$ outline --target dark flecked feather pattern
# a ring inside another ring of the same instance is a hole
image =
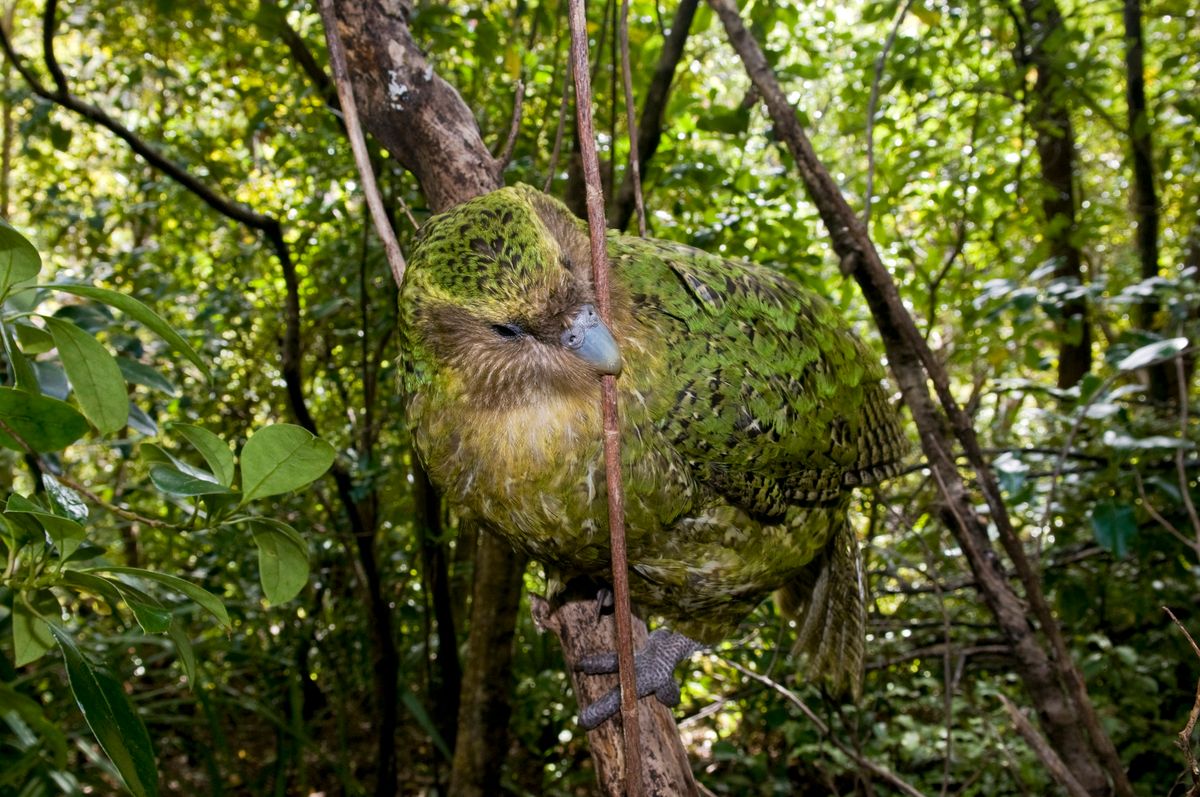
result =
[[[679,244],[610,234],[614,336],[622,351],[623,371],[618,380],[632,598],[641,609],[665,617],[677,631],[709,644],[725,637],[774,590],[799,622],[801,654],[836,686],[854,686],[863,658],[863,594],[857,544],[848,516],[851,489],[895,474],[910,449],[876,355],[855,336],[828,302],[767,267],[728,260]],[[593,301],[586,228],[559,203],[527,186],[516,186],[470,201],[428,222],[412,255],[400,306],[408,421],[418,453],[447,496],[564,579],[577,574],[602,579],[610,577],[598,375],[559,345],[557,336],[579,304]],[[522,330],[519,336],[496,334],[501,325]]]

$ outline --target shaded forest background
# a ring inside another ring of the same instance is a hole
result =
[[[3,7],[0,214],[42,253],[42,281],[99,285],[142,300],[188,341],[196,359],[118,302],[71,292],[4,290],[4,386],[68,399],[94,430],[50,451],[7,437],[0,607],[0,794],[112,793],[120,777],[75,705],[72,649],[118,681],[149,730],[163,794],[394,794],[453,793],[589,794],[596,778],[554,637],[537,633],[518,587],[538,588],[538,575],[441,504],[412,461],[396,384],[395,286],[367,216],[329,77],[319,9],[306,3],[20,3]],[[1134,794],[1198,794],[1177,739],[1195,702],[1200,660],[1180,628],[1200,630],[1194,362],[1200,259],[1200,10],[1187,0],[752,3],[740,9],[820,159],[867,228],[911,315],[978,436],[1020,544]],[[716,794],[889,794],[906,787],[925,794],[1038,795],[1071,788],[1036,745],[1059,743],[1011,633],[988,607],[932,472],[915,456],[910,473],[858,497],[871,600],[865,697],[856,707],[798,680],[785,656],[792,632],[765,603],[735,639],[688,664],[679,728],[699,782]],[[828,296],[884,356],[883,339],[796,172],[786,130],[767,110],[708,4],[632,2],[629,36],[650,234],[775,267]],[[566,78],[566,2],[405,5],[393,16],[430,60],[416,74],[455,87],[485,148],[480,183],[534,183],[582,207]],[[352,68],[393,100],[396,124],[373,143],[374,168],[404,246],[423,220],[452,201],[445,187],[406,159],[428,148],[401,124],[421,86],[349,37]],[[613,226],[634,230],[616,41],[618,2],[589,4],[598,130]],[[306,427],[338,452],[328,475],[275,492],[250,489],[252,435],[281,423]],[[131,407],[127,423],[93,400],[64,344],[67,323],[115,354]],[[223,610],[143,574],[106,588],[63,572],[125,566],[185,578],[219,598]],[[968,497],[986,521],[996,516],[962,449]],[[23,617],[58,617],[74,643],[43,639]],[[1124,792],[1098,768],[1079,777],[1084,793]],[[998,542],[992,556],[1025,598],[1029,586]],[[381,11],[366,3],[344,3],[350,26]],[[463,780],[465,749],[495,764]],[[497,651],[487,672],[470,669],[474,648]],[[1056,658],[1040,619],[1030,629]],[[5,252],[28,257],[3,229]],[[1070,697],[1068,670],[1050,677]],[[236,482],[229,447],[241,452]]]

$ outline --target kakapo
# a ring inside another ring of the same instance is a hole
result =
[[[602,375],[617,374],[631,597],[637,608],[665,619],[673,632],[657,632],[638,660],[639,695],[656,691],[668,703],[679,691],[647,683],[670,672],[681,655],[726,637],[766,596],[778,591],[782,607],[799,622],[798,649],[807,656],[810,669],[839,688],[859,683],[864,647],[864,593],[858,545],[849,520],[850,490],[894,474],[909,447],[876,354],[858,339],[828,301],[767,267],[725,259],[679,243],[609,233],[612,321],[608,326],[597,316],[587,229],[564,205],[526,185],[496,190],[428,220],[412,253],[401,299],[403,378],[412,442],[430,474],[449,499],[557,574],[606,581],[611,575],[599,393]],[[615,699],[580,714],[589,727],[603,720],[616,706]]]

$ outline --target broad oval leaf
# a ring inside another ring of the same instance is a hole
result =
[[[211,614],[223,625],[228,628],[232,627],[227,613],[221,601],[211,593],[199,586],[176,576],[132,567],[109,566],[89,569],[85,572],[110,573],[121,574],[155,581],[190,598]]]
[[[175,386],[169,381],[155,368],[135,360],[123,356],[117,358],[117,363],[126,381],[134,384],[138,384],[158,391],[170,397],[177,397],[179,393]]]
[[[51,284],[46,287],[98,301],[117,309],[139,322],[156,334],[195,365],[204,375],[206,379],[212,378],[205,362],[185,340],[164,320],[146,305],[130,296],[114,291],[93,286],[73,284]]]
[[[42,482],[47,492],[53,499],[55,504],[64,516],[82,524],[89,516],[89,508],[80,495],[73,489],[64,485],[50,473],[44,471],[41,476]]]
[[[1097,504],[1093,509],[1091,515],[1091,523],[1096,541],[1102,547],[1110,552],[1117,558],[1123,558],[1128,552],[1130,542],[1137,532],[1137,525],[1132,506],[1106,501]]]
[[[170,465],[162,464],[155,464],[150,469],[150,479],[159,490],[172,495],[187,496],[196,496],[231,492],[228,488],[209,478],[200,478],[194,475],[185,473]]]
[[[270,519],[257,518],[249,522],[258,552],[260,579],[265,595],[270,603],[279,604],[290,600],[297,595],[307,582],[310,570],[307,546],[300,534],[287,524]]]
[[[1156,435],[1140,438],[1135,438],[1128,434],[1108,429],[1103,435],[1102,440],[1105,445],[1111,448],[1123,450],[1174,449],[1189,449],[1193,447],[1192,441],[1161,435]]]
[[[70,687],[78,705],[95,737],[124,780],[126,786],[135,797],[154,797],[158,792],[158,776],[153,748],[146,727],[130,703],[120,683],[102,670],[93,669],[66,631],[52,626],[52,630],[64,657]]]
[[[54,346],[52,338],[48,332],[25,321],[19,320],[13,323],[17,341],[22,351],[28,355],[34,355],[50,351]]]
[[[1159,361],[1173,356],[1188,346],[1188,338],[1178,337],[1176,338],[1157,341],[1140,347],[1117,363],[1117,368],[1122,371],[1130,371],[1145,367]]]
[[[54,544],[63,559],[68,558],[86,538],[86,532],[83,526],[71,519],[53,514],[17,494],[12,494],[7,503],[6,514],[17,513],[29,515],[41,525],[50,541]]]
[[[36,452],[43,453],[61,450],[83,436],[89,428],[86,420],[74,407],[60,400],[7,387],[0,387],[0,420]],[[0,445],[21,452],[26,449],[0,427]]]
[[[228,444],[215,434],[204,428],[185,424],[170,424],[169,429],[173,432],[177,432],[199,451],[220,484],[228,487],[232,486],[236,468],[234,456]]]
[[[50,626],[43,617],[58,618],[62,608],[49,590],[38,590],[30,594],[22,595],[18,593],[13,600],[12,630],[15,658],[15,666],[20,667],[39,659],[53,644]]]
[[[23,236],[4,220],[0,218],[0,295],[4,294],[15,284],[36,278],[41,268],[41,258],[35,247]]]
[[[335,455],[333,447],[301,427],[289,424],[278,424],[261,429],[254,433],[242,449],[241,458],[243,504],[257,498],[283,493],[303,487],[323,475],[333,463]]]
[[[112,434],[125,426],[129,415],[129,401],[123,376],[113,356],[94,337],[73,324],[54,317],[45,317],[46,321],[83,413],[102,434]]]

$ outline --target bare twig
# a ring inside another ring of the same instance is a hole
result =
[[[1169,607],[1163,606],[1163,610],[1167,613],[1184,635],[1186,639],[1198,658],[1200,658],[1200,645],[1198,645],[1192,636],[1179,620]]]
[[[97,505],[123,518],[158,529],[173,528],[172,524],[144,516],[107,501],[82,484],[63,473],[52,474],[57,481],[83,495]],[[39,471],[43,473],[53,473],[37,451],[15,430],[4,420],[0,418],[0,430],[15,441],[36,464]]]
[[[637,215],[639,235],[645,237],[647,233],[645,211],[640,172],[640,161],[638,153],[638,136],[632,85],[628,24],[629,0],[622,0],[620,20],[617,27],[619,40],[627,127],[629,142],[629,167],[633,185],[635,207]]]
[[[1042,762],[1056,782],[1062,786],[1071,797],[1089,797],[1088,793],[1063,762],[1048,742],[1034,727],[1015,704],[1002,693],[998,693],[998,697],[1018,732]]]
[[[1186,724],[1177,736],[1176,745],[1183,753],[1189,774],[1192,780],[1192,785],[1185,797],[1197,797],[1200,793],[1200,767],[1191,747],[1191,736],[1200,717],[1200,683],[1198,681],[1195,700]],[[1170,608],[1162,607],[1183,634],[1195,653],[1200,659],[1200,648],[1192,636],[1175,615]]]
[[[821,735],[826,738],[841,752],[855,762],[857,766],[870,772],[910,797],[925,797],[922,792],[885,767],[865,757],[847,745],[831,733],[830,726],[824,721],[795,693],[773,679],[755,672],[728,658],[722,658],[725,663],[747,677],[774,690],[798,708],[810,721]]]
[[[360,175],[363,190],[378,234],[384,245],[385,253],[397,287],[402,287],[406,267],[406,263],[388,216],[384,207],[359,119],[347,67],[345,51],[337,29],[337,19],[332,6],[332,0],[320,0],[320,10],[324,25],[332,70],[355,162]]]
[[[10,218],[10,178],[12,171],[12,152],[14,140],[13,102],[9,100],[12,77],[10,70],[11,62],[7,58],[0,70],[0,96],[5,97],[0,102],[0,217]],[[6,36],[11,35],[16,4],[8,3],[0,23],[0,27]]]
[[[1200,768],[1191,749],[1191,735],[1200,716],[1200,682],[1197,683],[1196,696],[1186,724],[1183,730],[1177,735],[1176,744],[1184,754],[1188,772],[1193,784],[1184,797],[1197,797],[1200,793]],[[1185,636],[1195,652],[1200,656],[1200,651],[1190,634],[1167,606],[1163,607]]]
[[[568,58],[562,89],[557,127],[543,188],[544,193],[549,191],[554,179],[564,135],[573,72],[571,63]]]
[[[699,0],[680,0],[669,31],[665,36],[661,51],[646,92],[636,135],[631,131],[631,138],[637,141],[639,176],[643,176],[661,141],[664,118],[671,85],[682,56]],[[632,180],[632,172],[628,172],[619,189],[615,193],[615,209],[611,225],[616,229],[623,230],[627,227],[633,211],[634,188]]]
[[[513,114],[508,135],[504,144],[496,158],[498,172],[502,172],[511,161],[519,133],[523,110],[524,96],[524,82],[518,78],[515,85]]]
[[[906,0],[897,16],[874,65],[874,73],[868,103],[865,134],[867,149],[867,164],[866,185],[864,198],[863,219],[864,224],[869,224],[874,187],[875,165],[874,138],[875,120],[882,78],[887,58],[898,34],[899,29],[914,0]]]
[[[620,466],[620,446],[615,377],[605,374],[602,381],[602,401],[604,432],[604,445],[618,656],[625,755],[626,793],[638,797],[644,793],[643,789],[635,675],[624,522],[624,497]],[[601,317],[607,324],[612,325],[604,203],[593,124],[586,21],[583,0],[569,0],[569,17],[579,136],[585,181],[594,288]]]
[[[1150,501],[1144,485],[1140,470],[1135,466],[1133,470],[1136,487],[1144,510],[1169,533],[1182,543],[1200,555],[1200,542],[1194,539],[1190,539],[1180,532],[1178,528],[1159,512]]]
[[[1182,446],[1176,449],[1175,462],[1183,501],[1200,551],[1200,516],[1192,499],[1189,484],[1189,474],[1185,464],[1184,450]],[[1174,357],[1177,379],[1180,439],[1182,443],[1188,440],[1189,409],[1188,404],[1188,388],[1182,351]]]

